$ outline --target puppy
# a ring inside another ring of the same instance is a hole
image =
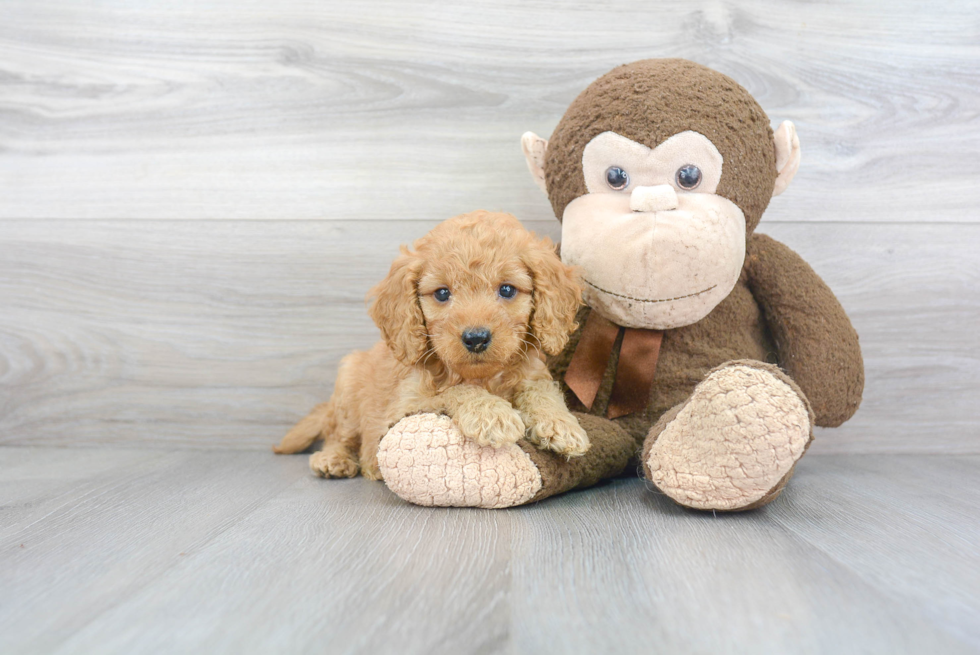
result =
[[[526,437],[533,445],[572,457],[584,455],[590,444],[585,433],[567,409],[559,389],[545,365],[545,354],[559,354],[576,326],[574,318],[582,297],[577,272],[561,262],[550,239],[538,239],[510,215],[481,211],[451,218],[414,243],[414,251],[403,246],[387,277],[369,292],[370,312],[384,339],[367,352],[355,352],[342,359],[333,395],[290,430],[274,450],[278,453],[298,453],[318,439],[324,439],[324,447],[310,457],[311,470],[323,477],[355,477],[359,472],[369,479],[381,479],[376,456],[380,440],[392,425],[405,416],[426,412],[448,414],[465,437],[483,446],[500,447]]]

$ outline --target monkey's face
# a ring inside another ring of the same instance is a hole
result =
[[[648,59],[620,66],[595,81],[572,102],[549,141],[528,131],[521,139],[529,170],[563,224],[561,254],[566,263],[580,265],[586,284],[585,301],[616,324],[629,327],[667,329],[696,323],[727,297],[738,281],[745,255],[746,235],[753,232],[771,198],[786,189],[800,165],[800,146],[793,123],[786,121],[773,133],[768,117],[751,95],[733,80],[700,64],[678,59]]]
[[[672,136],[652,149],[613,132],[603,132],[591,140],[583,151],[582,164],[587,193],[571,201],[563,211],[561,256],[565,263],[582,267],[586,288],[583,296],[589,305],[620,326],[666,330],[690,324],[704,317],[730,293],[738,279],[744,261],[746,222],[741,208],[715,192],[722,177],[723,157],[709,139],[698,132],[686,131]]]

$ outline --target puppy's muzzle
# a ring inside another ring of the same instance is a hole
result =
[[[461,339],[467,350],[473,353],[481,353],[487,349],[491,341],[491,333],[489,329],[481,327],[479,328],[468,328],[462,332]]]

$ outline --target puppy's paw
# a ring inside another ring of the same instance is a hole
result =
[[[567,412],[552,414],[539,413],[535,416],[528,435],[528,440],[540,449],[547,449],[570,458],[583,456],[589,449],[591,444],[585,431],[571,414]]]
[[[526,427],[519,413],[506,400],[488,394],[486,398],[469,402],[458,409],[452,418],[463,436],[482,446],[490,446],[496,448],[516,442],[525,436]]]
[[[379,468],[377,457],[376,455],[366,460],[362,460],[360,463],[360,471],[362,476],[370,480],[379,481],[377,480],[382,480],[382,474]]]
[[[320,477],[329,478],[351,478],[357,476],[359,471],[359,464],[352,454],[340,449],[326,448],[322,451],[316,452],[310,456],[309,463],[311,470]]]

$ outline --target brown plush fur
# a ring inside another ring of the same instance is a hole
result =
[[[816,425],[823,427],[837,427],[854,415],[860,404],[865,381],[858,336],[834,294],[805,261],[785,245],[763,234],[755,234],[748,242],[745,264],[749,289],[763,311],[778,357],[778,363],[804,391],[816,414]]]
[[[621,474],[626,469],[637,449],[636,443],[632,436],[615,423],[600,417],[574,412],[576,419],[589,436],[591,445],[589,451],[582,457],[571,459],[557,457],[550,451],[538,449],[524,441],[518,443],[528,455],[541,476],[542,488],[527,502],[533,502],[574,489],[592,486],[604,479]]]
[[[367,478],[380,479],[376,452],[381,438],[395,422],[407,415],[429,411],[449,414],[464,435],[482,445],[499,446],[525,437],[538,447],[551,449],[567,458],[584,455],[589,446],[588,438],[568,410],[544,363],[545,354],[559,354],[576,325],[573,319],[582,299],[577,273],[560,261],[551,242],[528,233],[512,215],[476,212],[447,220],[414,244],[414,251],[404,247],[385,280],[372,289],[370,313],[384,339],[367,352],[355,352],[343,359],[331,400],[318,406],[289,432],[275,450],[279,453],[294,453],[308,448],[317,438],[326,440],[323,449],[311,456],[310,467],[324,477],[352,477],[360,471]],[[460,337],[465,330],[479,327],[489,329],[492,336],[487,350],[476,354],[467,350]],[[507,299],[497,294],[503,283],[517,287],[517,296]],[[450,299],[441,303],[433,294],[443,288],[451,290]]]

